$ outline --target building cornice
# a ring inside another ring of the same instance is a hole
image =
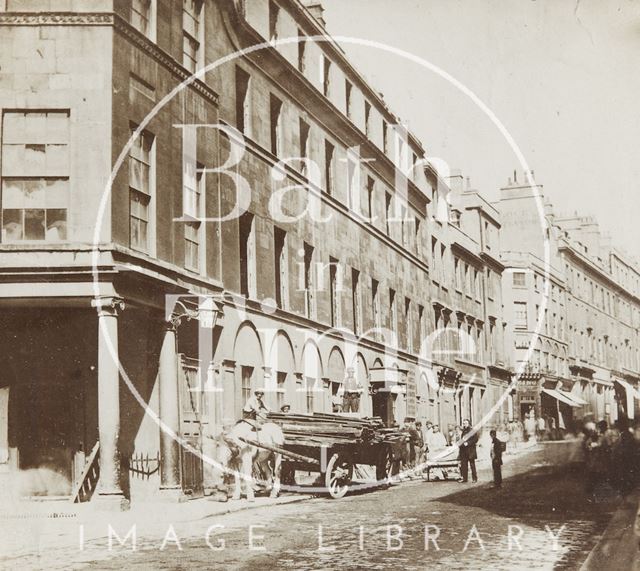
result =
[[[481,251],[480,254],[481,259],[485,262],[485,264],[495,270],[496,272],[501,274],[505,270],[505,266],[495,257],[491,254],[486,251]]]
[[[218,94],[209,86],[199,79],[194,78],[192,73],[182,66],[176,60],[119,16],[114,14],[114,25],[116,30],[127,38],[129,41],[152,57],[167,69],[182,82],[189,82],[188,85],[211,103],[217,106],[219,98]]]
[[[137,30],[117,14],[109,12],[92,12],[82,13],[60,12],[40,12],[36,13],[16,12],[0,13],[0,26],[107,26],[112,27],[137,47],[146,53],[167,69],[182,82],[190,81],[189,86],[211,103],[217,106],[219,97],[215,91],[201,80],[194,78],[192,74],[165,51]]]
[[[4,12],[0,14],[0,25],[13,26],[45,26],[78,25],[111,26],[114,24],[115,14],[107,12],[89,12],[83,13],[61,12]]]
[[[324,126],[326,130],[348,147],[342,134],[338,134],[334,128],[327,126],[324,116],[330,115],[337,121],[343,133],[356,140],[366,152],[362,158],[374,158],[376,162],[368,167],[391,188],[396,189],[398,175],[402,185],[406,184],[408,203],[421,215],[426,216],[426,206],[432,201],[426,190],[422,189],[393,162],[382,149],[381,149],[329,99],[323,94],[294,66],[272,45],[258,51],[253,51],[245,56],[257,67],[264,70],[267,63],[281,67],[279,72],[267,75],[281,76],[284,81],[294,80],[298,84],[287,90],[282,84],[278,85],[300,108],[309,112],[309,105],[305,105],[300,99],[303,94],[313,99],[313,108],[320,111],[312,115],[318,124]],[[231,5],[229,19],[224,19],[227,32],[235,34],[234,42],[238,51],[264,43],[265,39],[251,25],[244,17],[240,0],[227,0],[226,4]]]
[[[472,251],[467,248],[462,244],[454,239],[451,244],[451,248],[452,252],[456,252],[463,256],[467,261],[471,261],[474,265],[480,268],[484,266],[483,259],[476,253]]]
[[[572,247],[571,244],[563,240],[558,245],[558,250],[567,254],[584,268],[585,268],[598,275],[599,278],[607,282],[613,289],[640,304],[640,298],[616,281],[614,277],[608,272]]]

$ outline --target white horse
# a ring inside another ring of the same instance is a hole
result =
[[[247,499],[251,501],[255,500],[253,485],[253,477],[254,467],[261,474],[264,482],[271,482],[270,497],[278,497],[280,490],[280,477],[282,454],[246,443],[252,441],[271,447],[282,447],[284,443],[284,436],[280,427],[273,423],[266,423],[255,429],[253,422],[244,420],[240,422],[227,431],[222,433],[219,440],[219,456],[222,466],[234,474],[235,486],[232,500],[240,499],[242,491],[242,480],[244,480]]]

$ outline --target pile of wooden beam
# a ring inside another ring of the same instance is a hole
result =
[[[296,414],[268,413],[268,419],[281,427],[287,444],[332,446],[336,444],[362,443],[373,444],[384,442],[394,442],[405,437],[399,429],[387,428],[379,417],[365,418],[359,418],[334,414],[319,413],[309,414]]]

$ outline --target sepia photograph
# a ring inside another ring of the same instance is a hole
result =
[[[0,569],[42,570],[313,570],[640,571],[640,223],[640,0],[0,0]]]

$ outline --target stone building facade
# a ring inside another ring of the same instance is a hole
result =
[[[381,416],[387,424],[402,423],[405,417],[434,420],[451,427],[467,417],[478,423],[499,400],[509,378],[500,300],[499,215],[476,192],[464,191],[455,177],[443,182],[424,159],[425,151],[332,41],[313,42],[303,38],[326,34],[320,9],[294,0],[263,1],[71,0],[65,2],[2,0],[0,4],[2,147],[2,220],[0,302],[3,320],[0,398],[0,477],[13,478],[21,495],[69,495],[91,461],[99,465],[100,479],[95,498],[124,507],[129,499],[160,492],[170,497],[202,494],[219,484],[214,437],[241,417],[243,405],[256,388],[264,388],[271,409],[289,404],[293,412],[328,412],[340,407],[349,389],[360,397],[355,414]],[[498,415],[506,415],[506,403],[498,402]]]
[[[513,349],[516,369],[521,370],[515,405],[516,416],[521,419],[532,413],[548,420],[551,426],[563,430],[578,427],[578,421],[589,419],[615,421],[621,412],[633,419],[636,407],[638,358],[636,351],[638,300],[633,288],[638,275],[637,266],[612,248],[609,240],[603,238],[595,221],[585,217],[559,217],[544,196],[542,186],[538,184],[539,198],[528,182],[518,182],[514,172],[514,178],[502,189],[500,202],[496,205],[501,211],[503,223],[502,240],[509,245],[501,254],[506,268],[503,286],[505,305],[504,315],[509,325],[509,346]],[[545,241],[548,245],[548,277],[545,259]]]

